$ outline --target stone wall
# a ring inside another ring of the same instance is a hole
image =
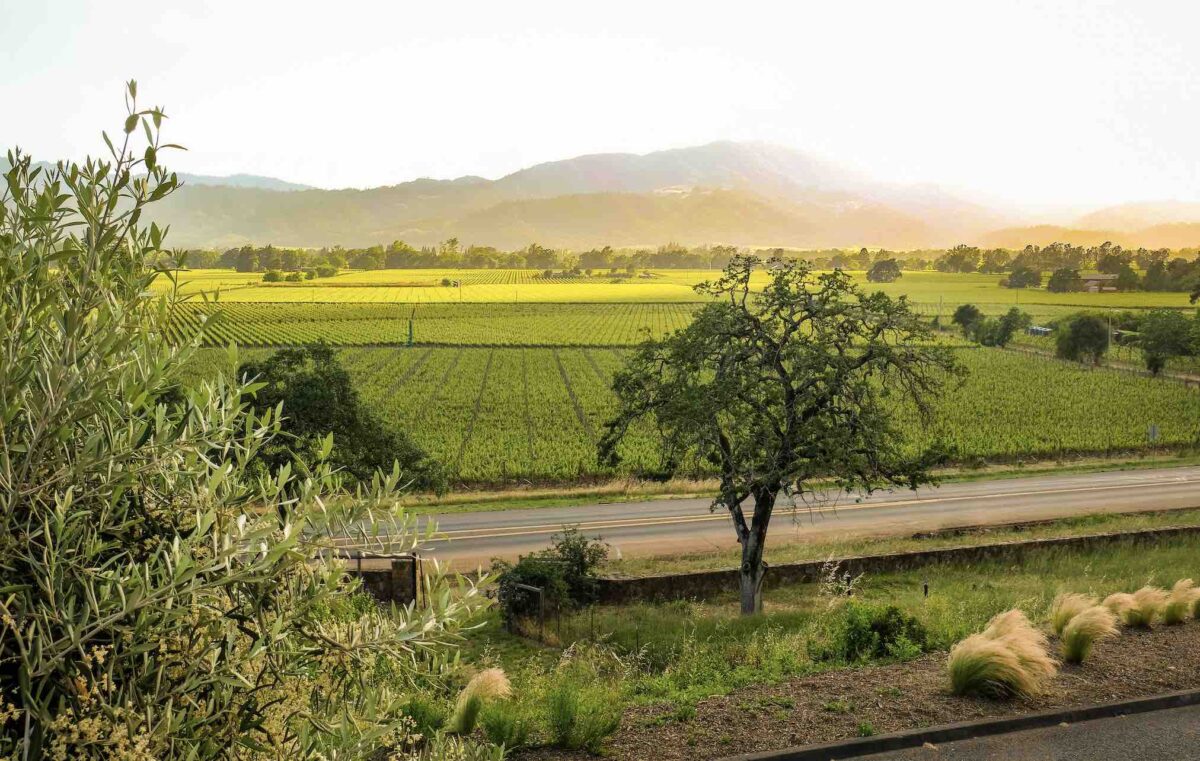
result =
[[[1087,548],[1116,543],[1150,543],[1179,536],[1200,535],[1200,526],[1186,526],[1046,539],[1022,540],[992,544],[955,547],[882,555],[860,556],[835,559],[841,571],[852,575],[896,572],[945,563],[965,563],[995,560],[1015,560],[1027,553],[1053,548]],[[604,603],[623,603],[637,601],[700,599],[737,590],[738,573],[736,569],[721,570],[624,578],[603,578],[599,580],[600,601]],[[770,566],[763,584],[768,588],[817,581],[826,561],[810,561]]]

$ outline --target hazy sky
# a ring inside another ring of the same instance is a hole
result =
[[[40,158],[79,157],[100,147],[100,128],[120,128],[122,81],[136,77],[144,100],[167,107],[170,137],[191,150],[169,162],[177,170],[218,174],[249,171],[327,187],[388,185],[419,176],[500,175],[533,163],[592,152],[642,152],[724,139],[763,139],[814,153],[889,180],[935,182],[1026,203],[1094,204],[1137,199],[1200,199],[1200,41],[1200,2],[1135,2],[915,2],[596,2],[353,2],[0,0],[0,145],[18,144]]]

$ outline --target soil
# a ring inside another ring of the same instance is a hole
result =
[[[945,653],[933,654],[905,663],[842,669],[707,699],[697,705],[695,715],[684,720],[675,719],[672,707],[642,706],[627,709],[620,729],[606,745],[605,757],[627,761],[685,761],[711,759],[978,719],[1105,703],[1200,687],[1200,621],[1181,626],[1159,627],[1151,631],[1123,630],[1120,637],[1098,644],[1087,662],[1080,666],[1064,665],[1044,695],[1006,702],[953,696],[948,689]],[[521,761],[559,761],[593,758],[587,755],[542,748],[517,755]]]

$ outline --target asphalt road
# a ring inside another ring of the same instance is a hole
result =
[[[866,756],[869,761],[1096,761],[1112,759],[1135,759],[1139,761],[1177,761],[1200,758],[1200,707],[1193,706],[1024,731],[927,747]]]
[[[878,535],[898,535],[939,528],[1042,519],[1092,513],[1200,507],[1200,466],[1042,476],[945,484],[937,488],[876,494],[857,502],[846,496],[810,506],[778,505],[770,530],[770,543]],[[452,514],[433,517],[446,539],[432,544],[428,553],[461,569],[487,563],[493,557],[512,558],[546,546],[554,533],[575,525],[589,536],[603,537],[617,557],[732,548],[737,545],[727,512],[711,512],[709,499],[659,500]]]

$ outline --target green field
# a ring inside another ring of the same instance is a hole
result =
[[[204,334],[208,345],[241,344],[254,354],[271,347],[325,341],[336,346],[362,395],[388,424],[407,430],[462,483],[563,482],[644,472],[657,466],[657,444],[648,430],[637,432],[626,445],[626,462],[616,474],[596,465],[595,443],[615,404],[610,382],[628,348],[648,336],[659,336],[686,325],[702,302],[690,285],[718,274],[710,271],[662,271],[650,278],[614,281],[607,277],[548,281],[532,270],[392,270],[347,273],[302,285],[260,284],[256,276],[220,271],[185,273],[183,291],[223,289],[216,300],[192,299],[179,308],[171,329],[176,340],[209,321]],[[1193,444],[1200,415],[1200,395],[1176,382],[1105,370],[1089,370],[1040,356],[980,348],[963,349],[959,353],[970,374],[962,386],[950,390],[938,404],[938,417],[928,431],[906,416],[909,445],[945,442],[959,462],[1003,461],[1076,455],[1102,455],[1146,448],[1148,425],[1159,426],[1161,446]],[[957,303],[974,302],[991,314],[1005,311],[1018,300],[1039,322],[1084,308],[1188,307],[1186,294],[1059,294],[1001,289],[995,276],[913,272],[882,290],[909,296],[920,313],[947,319]],[[1024,341],[1031,349],[1051,350],[1048,339]],[[214,373],[225,353],[210,351]],[[463,285],[441,286],[443,278]]]
[[[206,292],[232,302],[371,303],[503,303],[694,302],[704,300],[691,289],[694,284],[720,276],[717,270],[663,270],[650,273],[648,277],[614,278],[606,274],[565,279],[544,279],[532,270],[412,270],[345,271],[332,278],[293,283],[261,283],[261,274],[233,272],[229,270],[199,270],[180,273],[184,293]],[[1179,292],[1081,293],[1052,293],[1042,289],[1008,289],[999,286],[1000,275],[961,274],[934,272],[908,272],[895,283],[869,284],[862,272],[850,273],[865,287],[895,295],[904,295],[927,311],[940,306],[950,312],[957,303],[974,303],[993,310],[1019,304],[1037,314],[1041,307],[1108,309],[1165,307],[1189,308],[1188,294]],[[462,287],[440,285],[443,279],[460,282]]]

